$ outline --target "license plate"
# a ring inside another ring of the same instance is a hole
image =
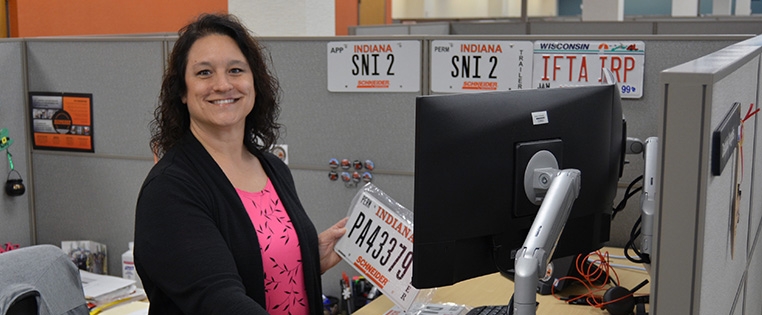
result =
[[[601,84],[601,72],[603,68],[608,68],[614,75],[622,98],[640,98],[643,94],[643,88],[645,44],[641,41],[592,41],[588,42],[582,41],[538,41],[534,43],[533,66],[533,85],[537,88],[551,88],[556,87]]]
[[[336,252],[347,262],[370,281],[394,303],[404,309],[408,309],[416,298],[419,290],[411,286],[413,254],[413,226],[367,191],[361,190],[355,204],[352,206],[347,227],[347,232],[339,241],[335,247]]]

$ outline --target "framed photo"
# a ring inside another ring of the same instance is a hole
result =
[[[85,152],[94,152],[93,133],[93,125],[92,94],[74,93],[39,92],[29,92],[30,113],[33,148],[39,149]]]

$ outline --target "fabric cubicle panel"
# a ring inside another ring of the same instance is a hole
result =
[[[759,34],[762,27],[762,21],[753,17],[740,18],[736,19],[730,18],[726,19],[718,18],[718,20],[697,20],[691,19],[683,20],[659,21],[655,22],[655,27],[658,34],[694,34],[698,31],[704,34]]]
[[[677,35],[673,36],[655,35],[646,36],[627,36],[631,39],[641,38],[645,44],[646,50],[643,89],[643,96],[639,99],[622,99],[623,113],[627,122],[627,136],[643,140],[656,135],[659,125],[659,117],[663,100],[660,89],[658,78],[661,71],[724,48],[751,36],[730,36],[726,37]],[[640,206],[639,193],[629,200],[625,209],[617,215],[612,224],[610,246],[624,246],[628,239],[632,226],[640,215]],[[642,155],[628,155],[623,175],[620,179],[620,189],[614,202],[619,202],[624,196],[625,189],[629,183],[642,174],[644,170],[644,161]]]
[[[30,189],[33,181],[30,177],[31,171],[29,153],[30,144],[27,137],[25,105],[25,89],[24,42],[20,40],[8,39],[10,40],[0,40],[0,70],[3,74],[0,86],[0,128],[8,128],[8,135],[14,142],[8,149],[12,156],[14,164],[14,169],[20,173],[27,191],[24,195],[15,197],[8,196],[3,189],[0,198],[0,245],[5,249],[6,242],[24,247],[33,244],[33,228],[30,214],[32,195]],[[2,149],[2,158],[0,158],[0,172],[3,188],[10,171],[6,157],[6,152]],[[12,178],[18,178],[13,173]]]
[[[35,92],[67,92],[92,94],[94,153],[78,153],[58,151],[34,150],[32,156],[35,184],[35,202],[38,242],[59,245],[62,240],[86,239],[106,244],[108,248],[108,267],[111,274],[120,275],[120,256],[127,248],[133,237],[135,204],[139,188],[153,162],[148,142],[150,138],[148,126],[157,101],[163,68],[164,48],[162,39],[131,39],[127,38],[71,39],[27,39],[28,79],[28,90]]]
[[[751,197],[755,195],[752,186],[752,170],[757,166],[762,166],[754,158],[755,145],[750,141],[745,143],[742,155],[742,180],[738,181],[741,186],[740,219],[734,236],[728,234],[728,225],[733,226],[732,218],[728,216],[733,196],[729,188],[734,186],[733,163],[728,163],[722,175],[708,178],[707,183],[705,222],[703,228],[703,244],[704,252],[701,277],[700,314],[717,314],[733,310],[741,310],[747,296],[743,294],[742,287],[748,261],[748,242],[754,240],[754,235],[750,235],[750,228],[757,229],[749,225],[753,209],[750,206]],[[757,104],[757,81],[759,77],[760,59],[758,55],[731,74],[715,82],[711,92],[711,131],[716,130],[734,102],[740,102],[743,116],[751,104]],[[747,121],[744,125],[744,131],[755,131],[755,121]],[[736,299],[729,299],[729,292],[735,292]],[[729,244],[728,237],[736,239]]]
[[[762,200],[762,194],[758,193],[751,193],[751,211],[749,221],[747,248],[749,263],[747,270],[747,275],[744,287],[745,296],[752,298],[746,298],[743,310],[746,314],[762,314],[762,303],[758,299],[754,298],[754,293],[758,297],[762,291],[762,250],[760,250],[762,237]],[[753,156],[755,161],[751,183],[752,187],[752,191],[759,191],[762,184],[762,114],[758,113],[753,120],[754,126],[754,131],[746,130],[748,138],[754,140],[745,140],[754,142]],[[737,45],[745,45],[762,46],[762,37],[757,37],[740,43]],[[759,108],[759,103],[762,98],[762,80],[758,80],[757,85],[757,94],[755,103]],[[760,61],[760,66],[758,73],[762,74],[762,61]],[[742,109],[742,114],[746,114]]]
[[[746,314],[745,309],[760,309],[759,286],[748,279],[760,279],[759,260],[754,258],[759,250],[760,207],[758,194],[760,177],[758,169],[762,163],[758,150],[757,118],[744,123],[743,168],[736,160],[737,152],[720,175],[714,176],[710,171],[711,133],[716,130],[735,102],[741,103],[742,118],[750,106],[758,103],[761,46],[736,44],[708,55],[663,71],[660,78],[664,99],[662,121],[659,126],[660,147],[660,173],[657,216],[655,226],[657,231],[652,292],[652,309],[657,313],[726,314]],[[734,229],[733,218],[734,187],[740,183],[740,191],[738,225]],[[738,165],[739,169],[738,178],[735,169]]]

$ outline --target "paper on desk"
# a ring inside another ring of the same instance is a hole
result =
[[[149,303],[140,301],[136,301],[121,305],[104,311],[99,315],[147,315],[148,313]]]
[[[86,300],[101,300],[107,297],[119,295],[123,294],[125,296],[129,295],[133,289],[136,281],[113,276],[97,274],[82,270],[79,270],[83,288]]]
[[[451,303],[446,303],[444,304],[426,304],[419,308],[410,309],[406,311],[395,305],[385,313],[382,315],[424,315],[422,314],[431,315],[465,315],[469,310],[464,306]]]

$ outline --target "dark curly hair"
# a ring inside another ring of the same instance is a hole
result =
[[[187,92],[185,77],[189,51],[192,45],[199,39],[208,35],[217,34],[231,37],[237,44],[246,58],[254,77],[255,105],[246,118],[244,144],[251,151],[269,148],[278,139],[280,126],[277,121],[280,110],[279,103],[280,87],[277,79],[268,68],[269,56],[257,40],[251,36],[249,31],[235,16],[227,14],[203,14],[190,24],[184,27],[178,32],[179,36],[170,54],[167,67],[164,73],[158,105],[154,113],[154,119],[151,123],[151,149],[157,156],[161,156],[178,142],[189,129],[190,117],[188,107],[180,100]]]

